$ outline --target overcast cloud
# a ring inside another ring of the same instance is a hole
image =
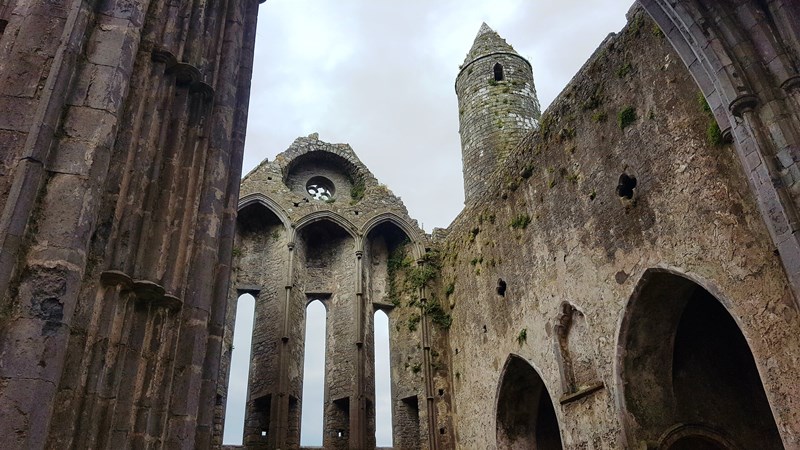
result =
[[[255,62],[243,173],[286,149],[296,137],[318,132],[323,141],[349,144],[374,175],[402,198],[412,218],[416,218],[428,233],[435,227],[447,227],[464,206],[457,101],[454,90],[455,76],[482,22],[486,22],[532,63],[538,97],[544,109],[550,104],[608,33],[620,30],[633,0],[395,0],[269,0],[260,7]],[[233,367],[234,372],[247,369]]]

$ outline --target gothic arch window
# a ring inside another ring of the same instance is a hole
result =
[[[497,81],[502,81],[505,79],[504,75],[504,71],[503,67],[500,63],[496,63],[494,66],[493,70],[494,74],[494,80]]]
[[[238,297],[231,350],[231,366],[226,403],[223,439],[224,444],[241,445],[243,441],[249,374],[251,347],[255,309],[255,297],[250,293],[244,293]]]
[[[390,448],[393,446],[391,382],[389,327],[388,315],[383,310],[377,310],[373,316],[374,349],[375,355],[374,364],[375,384],[376,442],[377,446]]]
[[[313,299],[306,308],[306,324],[303,375],[303,389],[301,415],[301,446],[319,446],[323,445],[325,390],[325,378],[326,368],[325,364],[326,342],[326,326],[327,310],[321,300]]]
[[[562,403],[582,397],[603,387],[603,382],[598,378],[592,342],[584,314],[570,303],[564,301],[555,325],[556,343],[556,350],[562,382]]]

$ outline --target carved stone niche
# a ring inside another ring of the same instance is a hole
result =
[[[583,313],[570,303],[563,302],[555,324],[555,351],[561,377],[562,388],[561,405],[584,397],[604,387],[603,383],[598,377],[593,347],[593,342]]]

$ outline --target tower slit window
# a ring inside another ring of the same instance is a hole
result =
[[[503,67],[500,63],[496,63],[494,66],[493,70],[494,74],[494,80],[497,81],[502,81],[505,79],[504,76],[504,71]]]

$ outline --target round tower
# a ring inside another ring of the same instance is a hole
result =
[[[469,204],[485,190],[487,178],[503,163],[507,155],[520,141],[525,134],[536,127],[541,114],[534,83],[531,64],[521,56],[492,29],[483,23],[456,79],[455,87],[458,98],[463,171],[465,194],[465,203]]]

